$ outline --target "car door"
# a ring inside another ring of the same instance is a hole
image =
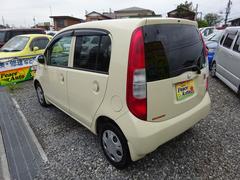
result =
[[[240,67],[240,33],[239,33],[234,44],[233,49],[232,55],[234,64],[233,65],[233,72],[236,77],[236,83],[235,81],[236,86],[238,89],[239,91],[240,89],[240,69],[239,71]]]
[[[235,64],[233,58],[232,51],[232,47],[235,37],[236,37],[236,33],[230,32],[228,32],[224,41],[221,49],[219,50],[218,55],[218,60],[217,58],[218,64],[217,71],[226,79],[233,85],[236,87],[236,79],[234,74],[233,73],[233,64]]]
[[[103,100],[107,84],[108,78],[108,71],[110,59],[111,47],[111,42],[110,38],[106,33],[102,32],[81,33],[81,32],[76,32],[77,35],[75,41],[75,49],[72,66],[73,68],[69,69],[67,80],[68,80],[68,94],[70,111],[73,116],[87,126],[90,126],[96,112]]]
[[[71,33],[67,33],[54,38],[54,39],[49,46],[46,51],[47,61],[47,65],[44,70],[45,84],[45,93],[47,97],[50,101],[61,109],[68,112],[69,108],[68,100],[67,95],[67,85],[68,67],[70,60],[71,56],[71,52],[72,38]]]

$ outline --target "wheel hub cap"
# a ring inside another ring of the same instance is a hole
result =
[[[39,100],[42,104],[44,101],[44,96],[41,88],[39,87],[37,87],[37,94],[39,98]]]
[[[122,145],[119,139],[115,133],[109,130],[105,130],[102,137],[102,141],[104,149],[109,158],[115,162],[119,162],[121,161],[123,156],[123,152]]]

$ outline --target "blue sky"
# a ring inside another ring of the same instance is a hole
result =
[[[2,17],[4,17],[5,22],[11,25],[13,24],[16,26],[28,26],[33,25],[33,19],[35,16],[36,22],[43,22],[50,21],[49,17],[50,15],[50,6],[52,11],[52,15],[71,15],[80,18],[84,18],[85,12],[86,11],[90,12],[95,10],[101,13],[104,11],[109,11],[110,7],[112,11],[134,6],[150,9],[155,11],[155,13],[165,16],[168,11],[175,9],[177,5],[185,1],[183,0],[131,0],[71,0],[42,0],[38,1],[28,0],[0,0],[0,24],[2,24]],[[209,12],[216,13],[225,12],[225,8],[228,0],[192,0],[195,6],[197,3],[199,6],[199,11],[205,14]],[[232,0],[233,2],[232,9],[230,17],[240,17],[240,0]]]

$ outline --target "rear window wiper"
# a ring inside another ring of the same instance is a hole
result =
[[[189,66],[182,69],[183,70],[190,70],[195,71],[198,73],[196,74],[201,74],[201,70],[199,66],[197,65],[191,65],[193,66]]]

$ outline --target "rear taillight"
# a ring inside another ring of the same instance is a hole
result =
[[[127,79],[127,105],[132,114],[136,116],[138,118],[142,120],[146,120],[147,118],[147,104],[146,83],[145,61],[144,42],[142,28],[137,28],[133,33],[131,39],[130,47],[129,52],[128,68]]]
[[[201,41],[202,39],[204,53],[205,57],[209,56],[208,55],[208,49],[204,41],[202,34],[200,32]]]

